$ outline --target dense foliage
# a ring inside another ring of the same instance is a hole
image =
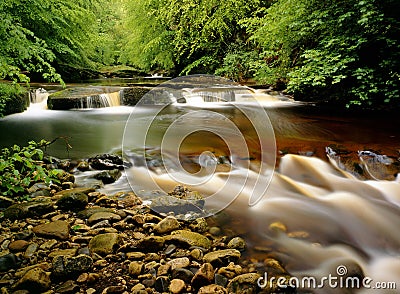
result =
[[[320,100],[331,99],[347,105],[355,104],[365,106],[374,106],[390,103],[399,105],[400,73],[400,19],[398,13],[400,9],[400,2],[396,0],[377,1],[373,0],[325,1],[303,0],[299,1],[281,0],[274,3],[266,12],[265,16],[257,19],[249,19],[245,22],[253,40],[262,48],[260,54],[264,64],[258,68],[257,74],[260,79],[273,84],[282,83],[287,85],[289,91],[301,100]]]
[[[16,81],[29,81],[29,76],[40,75],[49,81],[61,81],[75,74],[79,68],[99,69],[103,66],[130,66],[148,72],[164,72],[174,75],[194,73],[208,73],[220,75],[239,81],[244,81],[255,78],[259,83],[272,85],[294,94],[296,99],[316,101],[329,100],[345,105],[359,105],[368,107],[399,105],[400,66],[400,0],[351,0],[347,1],[285,0],[178,0],[33,0],[29,1],[5,0],[0,3],[0,79],[10,79]]]
[[[22,147],[15,145],[10,148],[5,148],[1,150],[0,157],[0,194],[9,197],[24,197],[27,192],[27,189],[37,182],[43,182],[47,184],[54,183],[59,183],[58,175],[62,172],[56,169],[44,169],[43,162],[44,153],[42,148],[49,145],[49,142],[43,140],[39,142],[32,141],[26,146]]]

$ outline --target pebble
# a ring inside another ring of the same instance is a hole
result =
[[[174,279],[172,280],[171,281],[169,287],[170,292],[174,294],[178,294],[184,291],[185,287],[186,286],[184,281],[180,279]]]

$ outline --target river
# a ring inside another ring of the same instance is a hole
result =
[[[273,254],[282,260],[289,272],[299,278],[310,276],[322,279],[336,273],[342,265],[348,271],[358,269],[373,280],[369,285],[376,286],[376,282],[396,282],[400,288],[400,184],[396,176],[400,146],[399,117],[380,115],[333,115],[326,111],[321,112],[312,107],[281,99],[259,92],[256,104],[231,102],[219,103],[196,101],[192,103],[172,103],[167,106],[147,105],[134,107],[122,106],[93,109],[81,109],[66,111],[47,110],[39,104],[33,104],[25,113],[10,115],[0,120],[1,145],[24,144],[29,140],[52,139],[61,136],[67,137],[72,149],[67,152],[62,139],[47,150],[51,155],[61,158],[80,159],[107,152],[122,152],[135,165],[125,171],[124,176],[114,184],[104,187],[102,191],[109,193],[133,188],[137,192],[156,188],[165,191],[174,187],[180,180],[209,197],[209,206],[229,212],[233,217],[229,225],[235,227],[247,241],[249,252],[261,260]],[[317,293],[353,293],[341,287],[325,286],[319,289],[304,289]],[[366,293],[398,293],[394,290],[362,289]],[[85,182],[85,175],[80,175],[78,181]],[[282,230],[273,229],[282,225],[286,228]],[[265,112],[268,119],[261,120]],[[158,160],[165,165],[160,168]]]

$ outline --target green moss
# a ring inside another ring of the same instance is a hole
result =
[[[0,117],[10,114],[14,113],[23,112],[28,107],[29,103],[29,97],[25,88],[15,84],[0,83]]]

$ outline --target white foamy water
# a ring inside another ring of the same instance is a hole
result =
[[[236,218],[242,218],[252,225],[244,225],[248,230],[246,236],[252,246],[261,246],[270,242],[277,244],[281,255],[281,260],[292,275],[300,277],[309,276],[320,278],[336,274],[336,268],[341,265],[357,264],[362,270],[365,276],[372,279],[371,286],[376,282],[396,282],[398,288],[400,281],[400,235],[398,234],[400,225],[400,184],[396,182],[380,181],[361,181],[346,173],[319,159],[286,154],[282,159],[279,169],[274,175],[267,191],[262,199],[253,206],[249,206],[249,201],[255,181],[259,180],[259,175],[255,172],[238,168],[229,173],[216,172],[207,182],[192,188],[208,195],[218,192],[218,197],[206,202],[206,206],[212,207],[229,202],[239,192],[239,196],[225,209]],[[168,174],[157,175],[142,168],[134,167],[128,171],[128,177],[133,177],[137,182],[144,183],[143,189],[155,189],[154,181],[163,190],[172,190],[177,183],[172,180]],[[282,222],[287,228],[287,233],[271,232],[268,227],[273,222]],[[314,293],[345,293],[345,288],[331,288],[327,286],[322,289],[314,289]],[[398,293],[393,290],[364,289],[365,293]],[[296,237],[296,232],[307,233],[307,237]],[[224,184],[229,176],[230,180],[228,187]]]

